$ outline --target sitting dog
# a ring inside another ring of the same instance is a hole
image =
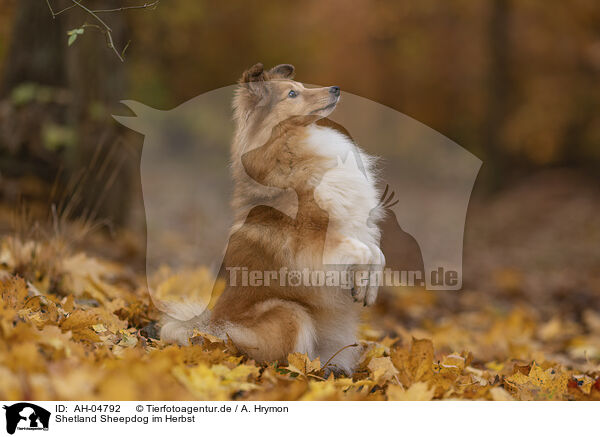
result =
[[[240,350],[258,361],[285,361],[288,354],[294,352],[306,353],[311,359],[319,357],[337,373],[351,374],[361,353],[358,347],[345,347],[356,343],[356,332],[362,307],[376,302],[377,286],[370,272],[382,270],[386,261],[379,247],[380,233],[378,225],[385,212],[379,203],[380,193],[376,187],[375,160],[360,150],[342,129],[325,118],[335,109],[340,97],[339,87],[309,88],[293,80],[294,66],[281,64],[267,71],[258,63],[245,72],[239,82],[233,104],[236,130],[231,150],[234,191],[232,205],[235,212],[234,223],[224,261],[224,268],[230,272],[261,272],[260,283],[245,283],[239,278],[229,283],[210,311],[186,322],[171,320],[164,324],[161,333],[162,339],[187,343],[194,329],[231,339]],[[263,272],[309,272],[348,272],[361,280],[346,288],[337,283],[305,283],[292,285],[281,277],[270,277]],[[295,210],[295,215],[285,214],[291,210]]]

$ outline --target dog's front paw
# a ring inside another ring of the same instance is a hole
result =
[[[350,265],[349,270],[354,279],[354,284],[351,290],[352,296],[356,302],[362,302],[364,306],[370,306],[374,304],[378,293],[379,281],[383,279],[383,269],[385,265],[385,258],[378,246],[373,245],[367,246],[362,243],[368,250],[367,254],[361,254],[365,259],[359,264]]]
[[[383,279],[383,270],[385,266],[385,256],[378,246],[372,245],[371,250],[373,257],[373,261],[370,265],[369,282],[366,291],[364,302],[364,306],[370,306],[374,304],[377,297],[379,285],[378,279]]]
[[[342,239],[336,247],[332,250],[327,252],[324,257],[324,264],[328,264],[337,265],[347,271],[352,281],[351,295],[356,302],[363,302],[365,306],[372,305],[375,301],[377,294],[378,287],[376,275],[371,273],[382,270],[385,261],[379,248],[375,246],[371,247],[359,240],[351,237],[347,237]]]
[[[332,247],[328,247],[323,256],[323,263],[328,264],[342,266],[365,265],[370,263],[372,259],[372,253],[368,246],[357,239],[349,237],[345,237],[340,240],[339,243]]]
[[[369,247],[369,257],[367,262],[359,265],[354,265],[349,268],[354,278],[354,285],[351,291],[352,296],[356,302],[363,302],[364,306],[370,306],[375,303],[378,292],[379,282],[383,277],[383,269],[385,265],[385,258],[379,247],[374,245]]]

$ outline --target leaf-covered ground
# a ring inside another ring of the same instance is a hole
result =
[[[370,313],[371,319],[380,319],[379,327],[367,321],[361,331],[361,364],[352,378],[323,378],[323,362],[298,354],[289,355],[288,363],[257,363],[239,354],[233,344],[199,333],[188,347],[166,345],[156,339],[158,312],[151,305],[143,281],[116,264],[89,257],[82,253],[68,255],[59,260],[49,259],[51,250],[43,244],[30,242],[22,244],[11,238],[3,240],[0,256],[2,262],[0,320],[0,396],[4,399],[100,399],[107,400],[176,399],[363,400],[424,400],[439,399],[538,400],[600,399],[600,382],[597,361],[600,350],[600,314],[586,311],[583,327],[558,317],[542,323],[531,308],[520,307],[504,312],[490,308],[448,316],[434,323],[426,318],[422,326],[406,327],[381,313],[383,304]],[[397,306],[414,314],[424,313],[435,304],[435,294],[415,290],[389,291],[384,294],[385,308]],[[29,282],[13,273],[21,268],[16,261],[30,263],[35,279]]]
[[[580,197],[560,187],[551,192],[543,181],[545,197],[535,190],[524,189],[472,209],[465,249],[465,288],[459,292],[431,292],[415,289],[382,289],[376,306],[367,310],[360,334],[362,357],[359,367],[351,377],[325,379],[323,369],[328,356],[312,361],[300,354],[289,355],[287,363],[257,363],[238,353],[234,345],[198,332],[188,347],[166,345],[157,339],[159,313],[150,302],[145,279],[128,261],[127,236],[120,236],[118,243],[125,253],[120,257],[99,255],[111,245],[104,236],[82,248],[55,237],[31,239],[7,232],[0,242],[0,397],[9,400],[228,400],[420,400],[443,399],[514,400],[600,400],[600,316],[597,248],[599,233],[596,226],[600,196],[579,189]],[[152,279],[162,299],[210,284],[208,271],[200,267],[197,271],[173,272],[166,269]]]

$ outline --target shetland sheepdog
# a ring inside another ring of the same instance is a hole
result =
[[[210,311],[185,322],[171,320],[164,324],[161,333],[162,340],[186,343],[194,329],[231,339],[239,350],[256,360],[285,362],[288,354],[294,352],[306,353],[312,359],[319,357],[323,363],[329,361],[328,372],[351,374],[360,355],[356,337],[361,308],[375,302],[378,288],[371,272],[384,270],[385,260],[380,248],[380,223],[385,212],[379,203],[380,193],[376,185],[375,159],[362,151],[343,128],[327,119],[340,100],[340,87],[309,88],[294,80],[294,66],[284,64],[265,71],[262,64],[256,64],[245,72],[239,81],[233,102],[236,129],[231,148],[231,169],[234,186],[233,200],[234,222],[223,264],[229,274],[246,272],[256,280],[250,284],[241,280],[230,281]],[[306,278],[316,271],[324,272],[330,280],[329,272],[350,273],[355,280],[352,287],[345,287],[338,283],[304,282],[297,280],[301,271]],[[296,277],[293,285],[281,277],[285,272]],[[295,214],[286,214],[292,203]]]

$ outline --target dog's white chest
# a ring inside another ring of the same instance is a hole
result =
[[[331,160],[331,169],[326,172],[315,191],[315,198],[319,205],[329,213],[330,226],[334,226],[344,234],[369,239],[372,233],[368,221],[378,204],[378,194],[375,184],[375,178],[372,172],[372,158],[362,152],[349,138],[335,130],[328,128],[316,126],[310,128],[308,141],[311,146],[319,155],[327,157]]]

